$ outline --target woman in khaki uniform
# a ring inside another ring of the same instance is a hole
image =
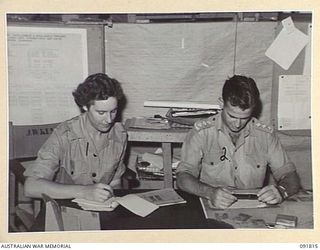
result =
[[[40,197],[43,193],[53,198],[81,198],[103,202],[112,196],[113,188],[120,185],[120,179],[125,170],[123,160],[127,143],[127,135],[121,123],[116,123],[115,120],[118,110],[119,103],[124,97],[120,84],[117,80],[108,77],[107,75],[99,73],[90,76],[82,83],[77,88],[73,93],[74,99],[82,113],[78,116],[64,122],[59,125],[38,152],[38,156],[34,164],[23,173],[27,177],[25,184],[25,195],[31,197]]]

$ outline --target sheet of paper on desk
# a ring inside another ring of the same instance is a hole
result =
[[[108,200],[104,202],[97,202],[88,200],[80,199],[76,199],[72,200],[72,201],[77,203],[81,208],[85,210],[98,211],[113,211],[119,204],[121,205],[132,212],[140,216],[144,217],[153,212],[154,211],[160,207],[134,194],[130,194],[122,197],[113,197]]]
[[[160,207],[156,205],[134,194],[130,194],[123,197],[117,199],[117,202],[132,212],[140,216],[144,217],[148,215]]]
[[[260,208],[268,206],[264,203],[257,200],[245,199],[238,199],[236,202],[231,205],[228,209],[248,208]]]

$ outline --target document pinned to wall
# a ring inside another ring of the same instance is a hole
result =
[[[30,125],[52,123],[60,122],[79,114],[78,108],[73,101],[72,92],[77,86],[88,75],[87,40],[87,30],[80,28],[29,27],[9,26],[7,35],[8,43],[8,76],[9,98],[9,119],[16,125]]]
[[[310,39],[308,36],[295,27],[291,17],[288,17],[282,21],[283,28],[278,35],[274,41],[264,54],[284,69],[288,70],[296,58],[305,46],[309,43]]]
[[[279,75],[279,85],[278,108],[278,130],[290,130],[311,129],[311,77],[307,75]]]

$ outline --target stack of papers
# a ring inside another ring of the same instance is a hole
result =
[[[136,117],[131,119],[129,127],[132,128],[152,129],[169,129],[170,127],[170,125],[167,119],[162,118],[142,117]]]

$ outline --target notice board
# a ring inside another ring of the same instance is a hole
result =
[[[60,23],[53,24],[33,23],[12,23],[7,26],[8,70],[9,112],[9,119],[15,125],[35,125],[61,122],[79,114],[79,110],[73,100],[72,92],[77,86],[81,82],[90,74],[100,72],[104,72],[104,58],[103,27],[99,25],[79,25]]]

